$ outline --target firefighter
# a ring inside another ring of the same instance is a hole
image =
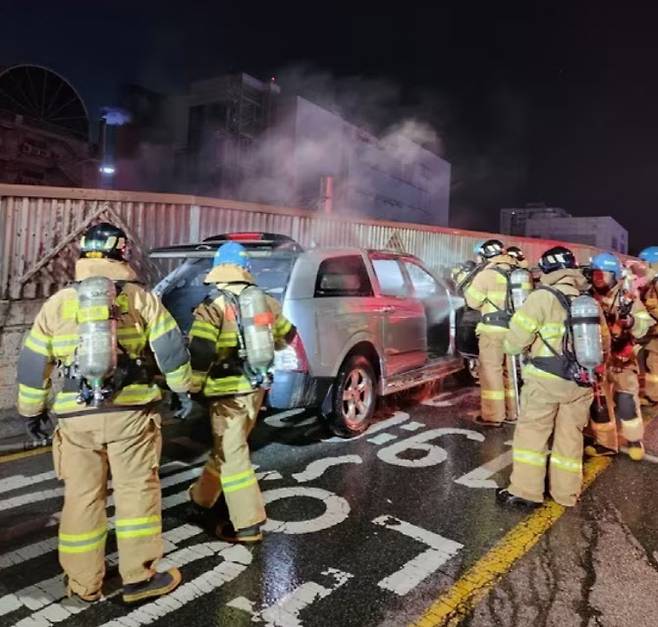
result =
[[[482,318],[476,329],[479,340],[479,371],[481,391],[481,415],[475,418],[475,422],[483,426],[500,427],[505,422],[514,422],[516,418],[516,397],[503,347],[503,339],[508,327],[511,311],[510,286],[509,276],[516,265],[515,260],[505,254],[503,243],[492,238],[476,246],[475,252],[482,267],[464,287],[464,295],[467,305],[471,308],[480,311]]]
[[[506,254],[511,257],[516,261],[516,266],[523,269],[529,269],[529,264],[521,248],[517,246],[509,246],[506,250]]]
[[[157,367],[173,391],[182,392],[189,388],[191,376],[189,354],[177,324],[155,295],[144,288],[126,261],[127,238],[124,231],[106,222],[88,228],[81,241],[81,257],[75,264],[75,286],[63,288],[45,302],[25,340],[18,362],[18,412],[25,419],[29,435],[38,436],[44,418],[54,369],[58,367],[64,380],[62,389],[55,397],[52,409],[59,421],[53,436],[53,456],[56,475],[65,482],[65,497],[59,529],[59,560],[66,575],[68,592],[90,603],[100,598],[105,569],[104,553],[108,527],[106,516],[107,483],[110,472],[115,502],[115,525],[124,602],[132,603],[169,593],[182,581],[177,568],[157,573],[154,566],[164,553],[161,532],[161,494],[158,470],[161,447],[161,422],[157,407],[162,391],[154,382]],[[90,394],[90,381],[79,376],[81,365],[90,356],[82,350],[92,340],[99,359],[108,350],[117,365],[112,378],[106,381],[98,399]],[[83,285],[94,276],[115,289],[116,302],[83,309]],[[90,322],[111,324],[116,328],[115,342],[103,345],[104,336],[98,334],[92,338],[85,335]]]
[[[649,331],[644,348],[646,364],[645,377],[644,398],[649,405],[654,405],[658,403],[658,284],[658,246],[653,246],[643,250],[639,256],[649,267],[649,275],[642,293],[642,300],[648,312],[652,317],[655,323]]]
[[[620,261],[614,254],[607,252],[596,255],[591,261],[593,294],[599,303],[607,322],[611,345],[611,349],[602,383],[604,395],[607,401],[602,411],[594,411],[591,426],[597,442],[586,447],[586,453],[591,456],[616,454],[618,448],[618,439],[616,419],[620,420],[622,436],[627,440],[629,457],[636,462],[644,458],[644,429],[639,400],[639,368],[637,358],[637,340],[645,336],[654,322],[638,296],[623,276],[623,269]]]
[[[471,273],[473,273],[477,267],[475,262],[471,260],[467,260],[456,265],[451,272],[451,278],[457,290],[460,291],[463,283]]]
[[[553,436],[550,458],[550,494],[556,502],[568,507],[575,504],[581,489],[582,479],[583,429],[587,425],[593,394],[591,387],[582,387],[572,376],[564,374],[571,370],[570,351],[566,350],[564,338],[569,336],[566,327],[568,299],[578,296],[587,286],[587,281],[577,267],[573,253],[565,247],[556,247],[544,252],[539,263],[542,274],[539,287],[530,294],[525,303],[513,316],[504,343],[506,353],[519,356],[525,349],[530,348],[530,362],[524,368],[524,385],[521,395],[521,414],[515,430],[513,444],[513,469],[509,487],[497,490],[497,500],[500,504],[535,507],[543,502],[549,439]],[[600,333],[600,325],[596,324],[596,332]]]
[[[242,330],[238,324],[234,295],[239,298],[245,287],[255,284],[246,250],[238,242],[228,242],[220,247],[215,256],[212,269],[206,277],[204,282],[218,288],[194,311],[194,319],[190,332],[190,348],[192,363],[193,392],[202,394],[209,403],[213,442],[211,453],[199,479],[190,489],[192,516],[196,521],[209,520],[211,507],[217,512],[227,509],[230,521],[220,521],[216,528],[217,534],[222,540],[247,544],[262,541],[261,525],[267,520],[263,501],[251,462],[247,439],[255,424],[264,396],[264,389],[255,385],[245,374],[244,358],[238,350],[243,343]],[[295,334],[294,326],[282,315],[280,305],[275,299],[266,296],[266,311],[259,315],[271,328],[270,340],[274,340],[276,346],[281,347]]]

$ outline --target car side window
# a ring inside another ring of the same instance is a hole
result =
[[[320,263],[317,276],[314,296],[318,298],[323,297],[364,297],[373,296],[373,291],[363,258],[357,255],[350,255],[326,259]]]
[[[417,297],[421,298],[433,296],[439,294],[439,287],[435,279],[429,273],[419,266],[409,261],[403,261],[404,265],[408,273],[414,288],[415,293]]]
[[[408,292],[403,273],[401,267],[396,259],[388,258],[373,258],[372,262],[375,273],[379,282],[381,293],[388,296],[403,297],[408,296]]]

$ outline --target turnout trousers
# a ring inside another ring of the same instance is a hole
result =
[[[53,437],[53,456],[56,475],[65,482],[65,495],[59,531],[59,561],[68,578],[68,589],[75,594],[90,595],[101,589],[105,571],[105,545],[107,534],[106,502],[108,491],[107,481],[110,474],[115,505],[115,527],[119,556],[119,570],[124,585],[144,581],[153,576],[155,562],[162,557],[163,548],[161,534],[161,495],[158,471],[161,448],[160,416],[151,410],[140,407],[135,409],[61,418]]]
[[[658,338],[652,338],[645,348],[646,356],[646,366],[645,379],[644,394],[651,402],[658,402]]]
[[[551,495],[556,502],[566,506],[574,506],[582,489],[583,428],[587,425],[593,394],[590,388],[580,387],[575,383],[555,378],[540,379],[528,376],[521,394],[521,414],[515,430],[513,442],[513,468],[509,490],[512,494],[534,502],[543,502],[547,464],[550,469],[549,482]],[[552,451],[548,448],[550,437],[553,436]]]
[[[257,390],[252,393],[213,398],[210,405],[210,415],[213,438],[213,445],[207,462],[198,480],[190,489],[191,498],[196,504],[205,508],[211,508],[223,492],[227,504],[231,521],[235,529],[244,529],[265,521],[266,517],[263,501],[255,473],[251,464],[248,437],[254,427],[264,396],[264,390]]]
[[[503,422],[506,417],[511,418],[516,417],[516,397],[513,383],[509,375],[513,360],[503,351],[504,332],[483,332],[479,336],[479,373],[481,393],[481,414],[483,420],[493,422]]]
[[[639,394],[640,390],[639,377],[639,367],[636,359],[622,364],[612,364],[607,369],[607,380],[603,386],[603,393],[605,402],[601,402],[602,410],[593,410],[591,425],[597,443],[615,451],[619,449],[619,437],[617,425],[617,420],[619,421],[621,436],[629,442],[637,442],[642,441],[644,434],[644,427],[641,412]]]

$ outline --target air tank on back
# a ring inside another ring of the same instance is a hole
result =
[[[249,368],[256,376],[262,379],[266,378],[274,360],[274,343],[272,331],[273,317],[267,302],[265,292],[256,286],[249,286],[241,292],[238,299],[242,321],[246,354],[246,361]]]
[[[110,279],[103,277],[90,277],[77,284],[78,308],[78,326],[79,342],[77,352],[77,368],[79,375],[85,379],[92,390],[91,405],[98,406],[104,399],[103,384],[114,372],[117,365],[117,345],[116,320],[112,318],[112,309],[116,299],[116,287]]]
[[[603,352],[601,330],[601,310],[595,299],[586,295],[580,295],[571,302],[571,323],[573,335],[575,356],[580,366],[588,370],[592,371],[603,362]]]
[[[521,268],[517,268],[510,274],[510,285],[513,307],[516,312],[525,302],[533,288],[533,283],[532,276],[528,270]]]

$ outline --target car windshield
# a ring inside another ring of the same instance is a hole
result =
[[[204,280],[212,265],[212,258],[201,258],[199,259],[188,259],[165,279],[166,284],[162,289],[162,299],[165,306],[172,314],[183,331],[187,332],[191,326],[193,309],[205,298],[209,291],[209,286],[204,284]],[[267,293],[281,302],[283,298],[293,264],[299,253],[295,252],[250,251],[252,272],[257,284]]]

